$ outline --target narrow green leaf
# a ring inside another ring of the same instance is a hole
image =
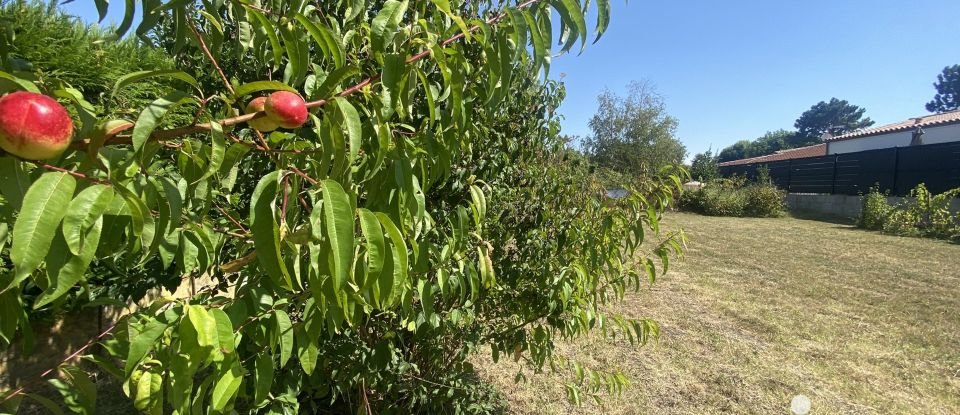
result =
[[[292,356],[294,337],[293,327],[289,315],[284,311],[279,309],[274,311],[276,323],[277,334],[279,339],[280,353],[279,367],[283,368]]]
[[[20,78],[8,73],[0,71],[0,79],[5,79],[15,83],[23,89],[30,92],[38,93],[42,93],[41,91],[33,82]]]
[[[602,36],[605,32],[609,24],[610,20],[610,5],[609,0],[597,0],[597,12],[598,10],[596,29],[597,35],[594,41],[595,44]]]
[[[342,44],[337,40],[325,25],[315,23],[302,14],[295,15],[295,19],[299,22],[306,28],[308,32],[318,45],[330,59],[334,64],[335,69],[345,66],[345,51]]]
[[[374,54],[384,53],[386,50],[386,46],[392,43],[404,15],[408,6],[408,0],[399,1],[395,0],[387,0],[378,14],[371,22],[371,49]]]
[[[130,344],[127,357],[125,364],[125,375],[129,378],[137,366],[147,355],[153,348],[168,327],[167,323],[152,317],[141,329],[139,323],[132,321],[128,324],[128,331]]]
[[[279,192],[279,184],[280,170],[268,174],[261,179],[254,191],[251,201],[250,218],[252,237],[257,254],[258,261],[269,276],[281,287],[292,288],[292,281],[281,254],[279,228],[277,221],[275,209],[275,200]]]
[[[224,362],[222,371],[218,374],[211,396],[210,410],[215,414],[225,414],[230,412],[229,410],[243,380],[243,370],[235,356],[228,362]]]
[[[355,226],[353,208],[349,197],[340,184],[333,180],[323,180],[323,210],[326,227],[326,234],[333,252],[333,283],[336,290],[342,289],[349,277],[353,262],[354,244],[354,232]]]
[[[275,69],[282,63],[283,55],[283,50],[281,46],[280,39],[277,34],[278,30],[273,23],[258,11],[248,6],[244,6],[244,8],[259,24],[254,26],[259,26],[260,32],[266,36],[270,44],[274,62],[273,65]]]
[[[107,15],[108,10],[108,6],[109,0],[95,0],[95,5],[97,9],[98,13],[98,23],[102,22]]]
[[[328,98],[332,97],[333,93],[338,90],[340,85],[347,79],[360,73],[359,69],[353,66],[344,66],[329,73],[324,81],[314,92],[315,98]]]
[[[573,28],[573,34],[578,34],[581,40],[581,49],[586,43],[587,28],[583,12],[575,0],[551,0],[551,4],[558,12],[565,23],[569,26]]]
[[[291,84],[296,85],[301,84],[306,76],[309,62],[309,57],[307,55],[305,46],[297,34],[292,30],[288,24],[281,24],[278,27],[286,52],[289,67],[284,76],[285,81]]]
[[[24,197],[22,208],[13,229],[13,241],[10,252],[10,258],[15,268],[14,280],[6,287],[0,287],[0,293],[18,284],[37,269],[50,249],[53,239],[68,208],[77,183],[71,175],[59,172],[50,172],[42,175],[29,189]]]
[[[209,124],[211,124],[210,134],[211,136],[211,151],[207,166],[207,171],[196,181],[198,182],[206,179],[218,172],[225,158],[226,146],[226,142],[224,132],[222,126],[218,123],[214,121]]]
[[[48,278],[52,285],[35,301],[34,308],[39,308],[63,296],[82,279],[94,257],[97,249],[102,229],[103,221],[102,217],[98,217],[88,230],[84,231],[84,243],[81,250],[72,255],[63,235],[56,235],[51,251],[46,260]]]
[[[393,288],[390,299],[384,301],[387,305],[392,304],[400,293],[400,288],[407,281],[408,263],[408,253],[406,244],[402,234],[392,220],[386,214],[377,212],[376,214],[392,243],[393,256]]]
[[[382,100],[384,105],[383,117],[389,119],[400,104],[400,93],[403,87],[406,77],[407,69],[404,54],[386,54],[384,57],[383,72],[381,78],[381,82],[383,89],[383,93]]]
[[[244,84],[236,88],[235,91],[234,98],[238,99],[251,94],[263,91],[273,91],[282,90],[297,93],[297,90],[284,83],[277,81],[256,81]]]
[[[120,24],[117,28],[115,34],[117,38],[122,38],[130,28],[133,22],[134,16],[136,9],[136,5],[135,0],[125,0],[124,15]]]
[[[111,93],[111,97],[115,97],[119,91],[125,87],[147,79],[159,77],[172,78],[185,82],[195,88],[199,88],[199,84],[194,77],[182,71],[174,69],[166,70],[151,70],[134,72],[120,77],[115,83]]]
[[[379,221],[374,213],[364,208],[358,209],[362,234],[366,242],[367,267],[366,278],[363,284],[364,287],[371,286],[377,284],[384,266],[384,256],[386,249],[383,232]]]
[[[99,183],[82,190],[70,203],[62,222],[62,232],[70,251],[75,255],[79,255],[83,249],[84,241],[87,232],[104,213],[110,205],[115,195],[111,187]]]
[[[362,127],[359,114],[356,108],[346,99],[337,99],[336,105],[343,119],[343,123],[346,128],[349,145],[349,161],[351,165],[358,156],[362,144]]]
[[[274,366],[273,355],[264,352],[257,354],[254,364],[255,376],[254,406],[259,406],[265,402],[269,397],[269,393],[274,381]]]
[[[168,111],[179,105],[190,102],[194,99],[187,94],[180,91],[174,90],[163,97],[159,98],[152,103],[141,112],[132,131],[132,141],[135,151],[139,153],[143,150],[144,145],[149,141],[150,136],[154,130],[160,123]]]

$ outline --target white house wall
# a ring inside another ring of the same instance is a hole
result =
[[[856,152],[862,151],[896,147],[904,147],[909,146],[912,139],[913,130],[909,130],[885,134],[838,141],[828,143],[827,153],[832,154]],[[924,144],[934,144],[947,142],[960,141],[960,124],[953,124],[945,126],[924,128],[924,134],[922,138]]]

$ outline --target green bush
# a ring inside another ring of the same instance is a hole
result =
[[[732,179],[721,179],[708,184],[702,189],[684,192],[679,199],[678,205],[682,209],[710,216],[755,217],[775,217],[782,216],[785,212],[785,194],[770,183],[754,183],[744,185],[742,180]]]
[[[950,208],[950,202],[960,194],[960,187],[937,195],[931,194],[924,184],[919,184],[900,202],[895,205],[890,205],[887,200],[887,195],[874,188],[863,198],[862,212],[858,222],[859,227],[872,230],[880,230],[885,233],[903,236],[915,236],[945,239],[960,239],[960,213],[951,213]]]

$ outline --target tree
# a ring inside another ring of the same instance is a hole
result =
[[[709,150],[703,153],[699,153],[695,155],[691,163],[690,174],[693,179],[703,182],[707,182],[720,177],[717,157],[714,156],[712,150]]]
[[[956,65],[948,66],[943,69],[942,73],[937,76],[937,81],[933,84],[937,92],[932,101],[926,104],[927,111],[934,112],[946,112],[960,109],[960,64]]]
[[[598,96],[599,108],[589,123],[593,134],[585,139],[584,148],[596,165],[636,177],[651,176],[663,166],[680,164],[686,155],[686,150],[682,143],[674,137],[678,121],[667,113],[662,97],[656,93],[653,87],[647,82],[633,82],[628,85],[628,94],[625,98],[607,90]]]
[[[582,1],[528,2],[494,14],[501,1],[461,1],[187,2],[157,0],[134,28],[132,8],[112,37],[122,39],[129,30],[167,50],[179,69],[133,71],[117,76],[102,108],[54,67],[12,68],[9,20],[0,19],[0,95],[23,89],[59,99],[76,124],[73,142],[60,156],[40,161],[0,155],[0,342],[28,344],[31,324],[96,305],[131,302],[142,305],[85,346],[88,359],[118,381],[136,409],[144,413],[349,413],[453,413],[494,411],[468,360],[479,349],[529,363],[528,372],[567,367],[580,379],[567,386],[571,401],[626,386],[622,373],[569,361],[554,353],[557,342],[596,332],[641,345],[660,331],[654,321],[613,314],[608,303],[642,287],[682,251],[683,233],[659,234],[659,223],[683,177],[651,177],[623,200],[607,200],[603,186],[565,148],[556,111],[565,95],[561,83],[544,78],[552,53],[552,16],[560,15],[562,52],[588,40]],[[302,95],[310,112],[307,122],[264,135],[247,124],[266,113],[238,114],[250,101],[279,90]],[[67,407],[77,413],[98,413],[88,365],[68,364],[50,371]],[[0,395],[0,411],[14,413],[23,399],[54,406],[34,393],[31,385]],[[146,81],[160,86],[147,104],[111,98]],[[609,22],[609,1],[596,3],[598,37]],[[192,294],[178,298],[160,295],[160,287],[179,287]],[[96,1],[102,14],[116,4]]]
[[[828,132],[834,136],[871,126],[875,124],[869,117],[864,118],[865,109],[848,103],[848,101],[832,98],[829,102],[822,101],[814,105],[797,119],[794,125],[798,131],[792,146],[799,147],[819,143],[823,134]]]
[[[752,157],[753,149],[751,140],[741,140],[725,148],[718,154],[718,162],[724,162],[742,159]]]

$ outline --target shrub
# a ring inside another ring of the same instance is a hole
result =
[[[946,239],[960,239],[960,213],[951,213],[950,208],[950,202],[960,194],[960,187],[937,195],[931,194],[924,184],[919,184],[900,202],[892,206],[887,201],[887,195],[874,188],[863,198],[862,211],[858,223],[859,227],[872,230],[880,230],[885,233],[904,236],[919,236]]]
[[[872,187],[868,193],[862,196],[862,205],[861,214],[858,220],[858,227],[873,230],[882,230],[887,221],[892,209],[887,200],[887,194],[880,192],[878,187]]]
[[[740,187],[737,180],[722,179],[710,183],[701,189],[684,192],[680,197],[678,204],[679,208],[710,216],[757,217],[779,217],[785,213],[785,194],[773,185],[756,183]]]

